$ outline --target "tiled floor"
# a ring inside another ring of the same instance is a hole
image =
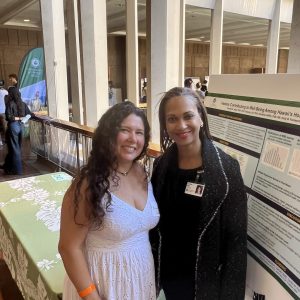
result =
[[[30,147],[30,143],[29,139],[23,141],[22,151],[23,175],[5,175],[3,170],[0,168],[0,181],[6,181],[26,177],[44,174],[53,172],[58,171],[56,166],[32,153]],[[0,252],[0,300],[24,300],[20,293],[2,257]],[[0,164],[3,164],[7,150],[6,145],[0,147]]]

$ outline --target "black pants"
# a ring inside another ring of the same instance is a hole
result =
[[[5,159],[4,168],[5,172],[9,174],[15,174],[22,175],[21,147],[23,130],[23,124],[19,121],[12,121],[14,122],[9,122],[6,134],[6,140],[8,149],[8,153]]]

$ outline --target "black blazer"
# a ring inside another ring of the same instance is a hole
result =
[[[238,162],[220,149],[216,148],[210,140],[205,139],[202,143],[202,154],[205,179],[205,189],[202,199],[205,214],[199,215],[200,228],[195,228],[198,232],[198,243],[199,247],[197,255],[198,262],[195,266],[195,292],[197,300],[212,300],[216,299],[229,300],[243,300],[245,292],[247,253],[247,200],[243,182]],[[173,168],[178,168],[177,148],[174,143],[164,154],[155,160],[152,178],[154,193],[159,208],[163,200],[162,195],[169,197],[167,191],[173,188],[167,173]],[[159,256],[160,243],[163,243],[163,236],[160,238],[159,225],[149,233],[156,265],[157,282],[159,281]],[[180,235],[177,242],[180,243]]]
[[[24,102],[22,102],[23,107],[24,115],[19,115],[18,112],[17,105],[14,101],[10,100],[6,105],[5,116],[6,114],[6,120],[9,122],[13,122],[15,117],[24,117],[28,114],[31,114],[31,112],[26,103]]]

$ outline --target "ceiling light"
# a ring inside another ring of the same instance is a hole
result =
[[[239,45],[250,45],[250,43],[242,42],[244,43],[239,43]]]
[[[30,22],[30,19],[25,19],[22,21],[26,22]]]
[[[237,44],[233,41],[226,41],[228,42],[223,42],[226,44]]]

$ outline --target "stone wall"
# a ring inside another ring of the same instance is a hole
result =
[[[222,74],[243,74],[256,73],[265,70],[266,56],[266,48],[260,47],[256,47],[228,45],[223,45],[222,54]],[[209,72],[209,57],[210,53],[209,44],[187,41],[185,47],[185,77],[200,77],[201,81],[203,81],[205,76],[207,76]],[[139,54],[140,66],[139,68],[141,77],[146,77],[146,39],[139,39]],[[288,50],[280,49],[278,57],[278,73],[286,73],[287,69],[288,54]]]
[[[19,68],[23,58],[30,49],[43,46],[43,41],[42,32],[38,31],[32,31],[17,29],[8,29],[2,28],[0,31],[0,79],[4,79],[7,85],[8,83],[8,75],[12,73],[18,74]]]
[[[9,73],[18,73],[19,67],[24,56],[30,49],[43,46],[43,39],[41,31],[34,31],[15,29],[0,29],[0,79],[4,79],[7,83]],[[266,54],[266,48],[258,47],[227,45],[223,45],[222,74],[245,74],[259,72],[265,68]],[[125,36],[108,36],[108,79],[113,81],[114,87],[122,89],[122,97],[126,98],[126,40]],[[198,77],[203,81],[205,76],[209,73],[209,44],[186,41],[185,70],[185,76]],[[139,38],[139,74],[140,78],[146,77],[146,38]],[[286,73],[288,58],[288,50],[280,49],[278,57],[278,73]]]

